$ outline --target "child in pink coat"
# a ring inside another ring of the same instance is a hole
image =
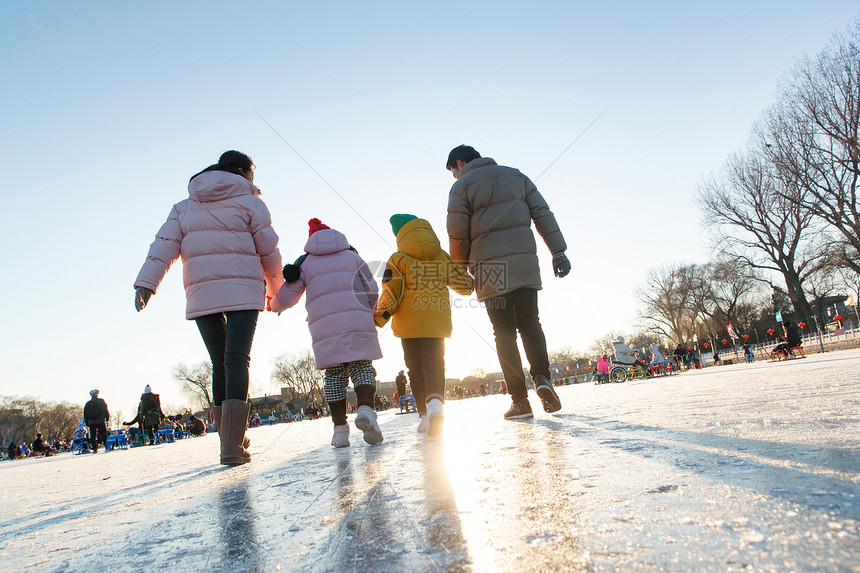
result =
[[[607,361],[607,356],[608,355],[604,354],[597,359],[597,370],[599,374],[603,374],[608,376],[610,369],[609,363]]]
[[[375,379],[376,373],[371,361],[382,357],[373,317],[378,301],[378,287],[366,264],[350,245],[343,234],[330,228],[315,218],[309,221],[309,238],[305,246],[305,253],[295,263],[284,268],[285,282],[270,303],[271,311],[280,312],[297,304],[302,295],[306,292],[306,306],[317,369],[325,369],[324,390],[334,424],[333,447],[345,447],[350,445],[346,411],[346,390],[349,379],[352,380],[359,407],[355,420],[356,427],[361,430],[367,443],[376,444],[384,440],[373,408],[376,389]]]

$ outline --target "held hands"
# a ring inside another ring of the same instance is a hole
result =
[[[391,315],[388,311],[382,312],[384,313],[374,315],[374,320],[375,324],[379,329],[385,326],[391,317]]]
[[[571,264],[564,252],[553,254],[552,265],[555,276],[561,278],[565,277],[571,270]]]
[[[135,308],[139,313],[147,305],[151,297],[154,293],[150,290],[144,287],[138,287],[135,292]]]
[[[273,309],[271,307],[271,303],[272,297],[267,295],[266,298],[266,311],[271,312],[273,312]],[[280,316],[283,311],[278,311],[276,316]]]

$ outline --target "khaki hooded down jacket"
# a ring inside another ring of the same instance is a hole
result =
[[[460,177],[452,187],[449,196],[447,222],[451,257],[456,261],[466,264],[474,277],[477,296],[479,300],[508,293],[520,288],[542,288],[535,239],[531,227],[532,221],[552,254],[563,252],[567,246],[553,214],[531,180],[516,169],[498,165],[492,158],[482,157],[471,161],[463,167]]]
[[[451,336],[452,328],[449,287],[459,294],[467,295],[473,292],[472,279],[461,265],[455,263],[441,247],[439,240],[428,221],[421,219],[413,219],[402,226],[396,237],[398,250],[389,259],[383,279],[382,295],[374,318],[377,326],[382,326],[393,316],[392,331],[398,338],[446,338]]]

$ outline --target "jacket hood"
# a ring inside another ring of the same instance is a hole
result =
[[[427,260],[435,258],[441,250],[440,242],[428,221],[421,219],[412,219],[402,226],[396,237],[397,246],[399,251],[418,260]]]
[[[487,157],[481,157],[475,159],[471,161],[463,167],[460,177],[462,178],[464,174],[473,169],[485,166],[492,165],[497,165],[494,159]]]
[[[304,248],[305,252],[315,255],[325,255],[347,250],[350,246],[345,236],[339,231],[332,229],[324,229],[315,232],[309,238]]]
[[[188,188],[190,198],[195,201],[204,202],[217,201],[244,195],[259,195],[261,191],[244,177],[225,171],[209,171],[199,175],[189,182]]]

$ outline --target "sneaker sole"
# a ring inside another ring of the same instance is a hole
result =
[[[506,421],[507,420],[514,420],[525,419],[534,418],[533,413],[529,412],[529,413],[512,416],[505,416]]]
[[[426,434],[430,437],[435,437],[441,435],[443,431],[443,423],[444,419],[442,415],[438,416],[434,416],[430,417]]]
[[[540,399],[541,399],[544,410],[548,413],[552,413],[561,409],[561,403],[557,396],[554,394],[553,390],[545,386],[539,386],[536,391]]]
[[[355,423],[356,427],[363,432],[364,441],[369,444],[374,445],[382,442],[384,438],[380,430],[373,428],[370,419],[363,417],[355,419]]]

